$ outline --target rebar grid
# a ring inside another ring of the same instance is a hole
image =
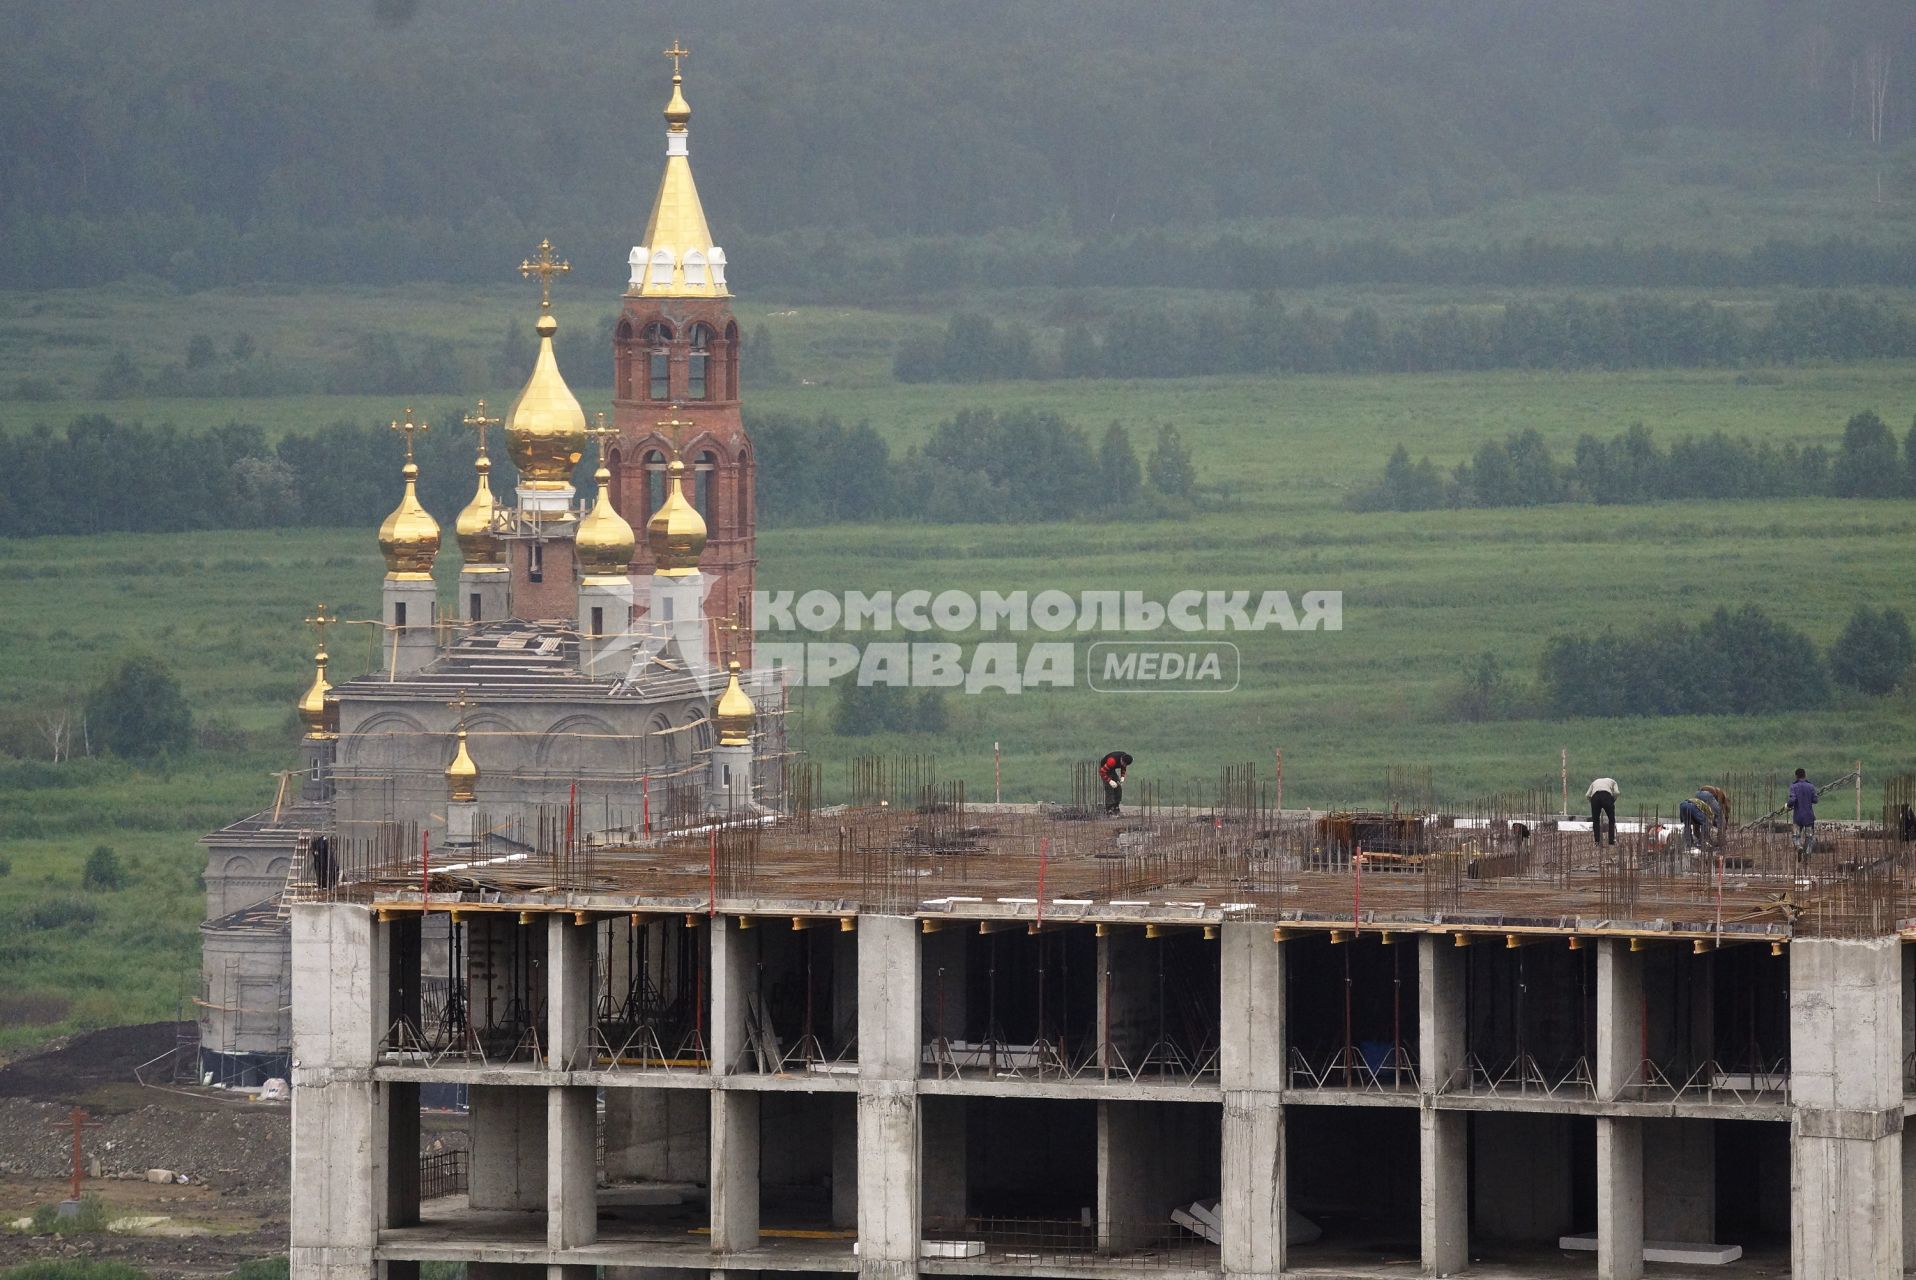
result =
[[[1729,819],[1694,846],[1681,826],[1654,807],[1623,815],[1615,844],[1597,844],[1587,821],[1553,815],[1554,786],[1472,799],[1440,809],[1281,811],[1249,766],[1225,768],[1210,785],[1133,786],[1139,801],[1115,817],[1081,804],[1082,770],[1073,770],[1069,804],[972,806],[961,782],[941,781],[929,757],[855,761],[846,770],[855,805],[824,806],[815,765],[795,770],[792,815],[706,815],[692,785],[650,794],[642,809],[608,799],[538,806],[526,817],[477,823],[485,838],[473,849],[429,848],[416,823],[371,823],[331,842],[334,884],[313,894],[362,900],[419,890],[430,895],[595,894],[662,901],[677,909],[753,911],[755,904],[856,914],[1030,915],[1036,923],[1119,917],[1288,921],[1367,928],[1435,924],[1553,928],[1637,925],[1647,930],[1865,936],[1892,932],[1916,913],[1910,862],[1916,826],[1898,823],[1916,788],[1909,774],[1886,785],[1882,825],[1821,824],[1813,855],[1801,858],[1786,821]],[[1755,773],[1722,779],[1733,815],[1762,815],[1773,790]],[[1393,790],[1423,790],[1422,777],[1395,770]],[[1182,791],[1187,804],[1160,803],[1164,791]]]

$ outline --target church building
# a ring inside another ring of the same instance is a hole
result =
[[[297,785],[284,785],[274,805],[209,835],[199,1028],[202,1075],[243,1084],[283,1072],[290,1038],[289,906],[350,871],[423,851],[447,863],[523,859],[561,828],[570,849],[715,816],[737,821],[778,805],[783,783],[782,690],[772,673],[752,670],[748,611],[755,571],[752,449],[739,414],[738,326],[731,312],[725,252],[713,242],[689,165],[688,107],[676,61],[666,126],[667,162],[643,242],[630,251],[630,276],[614,338],[615,390],[611,418],[592,425],[554,357],[553,283],[572,269],[544,241],[519,269],[540,285],[536,363],[503,420],[488,416],[483,401],[459,423],[475,431],[475,494],[452,522],[461,560],[451,609],[443,611],[435,569],[445,540],[440,523],[418,500],[412,411],[392,424],[403,445],[399,501],[377,531],[382,560],[379,668],[332,684],[325,606],[308,619],[320,633],[313,680],[297,704],[304,728]],[[500,426],[517,482],[495,493],[487,434]],[[597,450],[593,493],[575,493],[574,473],[589,447]]]

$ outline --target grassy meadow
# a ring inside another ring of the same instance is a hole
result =
[[[1659,505],[1357,514],[1344,507],[1348,493],[1373,481],[1396,443],[1449,467],[1490,437],[1534,426],[1563,457],[1583,431],[1612,435],[1641,420],[1663,439],[1712,432],[1834,446],[1849,415],[1873,407],[1901,437],[1916,412],[1916,367],[1896,363],[1766,370],[1201,379],[904,386],[889,379],[890,344],[904,327],[942,322],[942,313],[743,306],[745,326],[764,325],[790,381],[749,394],[753,406],[868,421],[896,448],[911,446],[960,407],[1051,409],[1094,432],[1121,420],[1144,449],[1158,423],[1176,423],[1193,452],[1202,492],[1187,515],[1169,519],[978,526],[854,525],[761,531],[760,585],[774,589],[1138,590],[1161,601],[1181,588],[1344,592],[1342,632],[1242,634],[1243,684],[1232,694],[1108,695],[1081,688],[951,697],[947,732],[840,740],[830,732],[830,692],[803,690],[793,708],[800,744],[825,764],[828,789],[851,754],[915,750],[989,795],[994,741],[1003,744],[1007,799],[1046,799],[1066,791],[1069,763],[1120,746],[1137,756],[1136,776],[1177,786],[1283,749],[1288,804],[1377,801],[1388,765],[1429,766],[1440,797],[1461,798],[1553,779],[1565,748],[1574,780],[1604,771],[1623,780],[1626,803],[1668,806],[1702,779],[1731,769],[1804,767],[1831,777],[1860,759],[1870,780],[1916,765],[1911,698],[1852,699],[1813,714],[1644,720],[1459,722],[1448,710],[1468,664],[1488,651],[1526,682],[1553,632],[1705,616],[1718,605],[1759,604],[1827,646],[1859,602],[1916,610],[1916,503],[1902,501],[1695,502],[1696,476],[1670,476],[1670,501]],[[0,760],[0,1057],[72,1027],[165,1016],[197,991],[200,834],[267,803],[295,748],[291,704],[310,676],[311,639],[299,621],[318,599],[350,620],[375,615],[380,566],[371,528],[0,541],[0,702],[17,708],[75,702],[127,653],[157,653],[177,672],[209,744],[174,762]],[[0,392],[29,371],[67,390],[64,400],[0,403],[0,435],[92,411],[192,426],[240,419],[278,430],[394,415],[395,397],[297,396],[232,400],[87,400],[82,392],[107,351],[126,344],[141,361],[178,360],[185,333],[255,331],[266,345],[349,344],[357,326],[422,327],[491,351],[509,317],[530,312],[523,290],[436,290],[0,295],[0,333],[41,335],[0,345]],[[134,873],[129,889],[86,893],[81,865],[98,844],[112,845]],[[372,627],[347,625],[333,642],[338,677],[374,666]],[[571,370],[589,412],[607,403],[590,370]],[[449,539],[439,568],[448,587],[458,561]],[[428,413],[452,409],[453,396],[417,397]]]

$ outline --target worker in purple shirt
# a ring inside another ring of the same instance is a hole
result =
[[[1807,860],[1812,855],[1815,839],[1814,830],[1817,789],[1806,777],[1805,769],[1798,768],[1788,794],[1788,801],[1794,829],[1793,839],[1799,859]]]

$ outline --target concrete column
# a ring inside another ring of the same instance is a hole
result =
[[[715,1253],[730,1253],[756,1248],[760,1240],[760,1094],[742,1090],[719,1090],[712,1093],[710,1185],[711,1247]]]
[[[599,1091],[588,1085],[559,1087],[546,1090],[546,1248],[569,1249],[599,1239]]]
[[[591,924],[576,924],[571,914],[555,912],[547,914],[546,1004],[547,1008],[546,1046],[548,1066],[556,1070],[581,1070],[594,1065],[590,1044],[593,1007],[593,964],[596,949]]]
[[[1426,1271],[1435,1276],[1450,1276],[1468,1263],[1468,1114],[1436,1110],[1435,1102],[1455,1071],[1461,1067],[1467,1054],[1465,950],[1454,945],[1448,936],[1426,935],[1419,938],[1419,956],[1420,1210],[1421,1257]]]
[[[545,1090],[537,1087],[474,1085],[469,1087],[469,1203],[472,1208],[534,1211],[547,1209],[547,1179],[549,1110]]]
[[[1152,1166],[1163,1154],[1151,1140],[1155,1135],[1144,1114],[1147,1104],[1101,1101],[1097,1105],[1098,1162],[1097,1171],[1098,1244],[1101,1252],[1122,1252],[1137,1248],[1159,1233],[1150,1219],[1154,1216],[1151,1192]]]
[[[1790,945],[1792,1220],[1792,1274],[1799,1280],[1856,1280],[1901,1276],[1904,1256],[1903,1122],[1900,1050],[1903,1023],[1901,942],[1894,938],[1848,940],[1799,938]]]
[[[1274,941],[1270,926],[1243,922],[1221,925],[1220,960],[1221,1039],[1219,1061],[1220,1081],[1224,1089],[1281,1089],[1285,1072],[1285,1020],[1282,945]]]
[[[750,1059],[740,1060],[747,1043],[746,1030],[748,1005],[755,991],[756,967],[754,937],[733,917],[715,916],[710,921],[709,949],[711,980],[711,1020],[709,1044],[713,1075],[729,1075],[743,1069],[756,1070]],[[766,927],[765,920],[758,920],[755,927]]]
[[[916,1275],[921,1233],[920,1142],[916,1085],[919,1069],[921,1017],[917,926],[907,917],[862,916],[858,928],[859,1091],[857,1099],[859,1272],[867,1280],[903,1280]]]
[[[295,1168],[327,1170],[327,1177],[312,1179],[291,1202],[290,1271],[301,1280],[359,1280],[373,1274],[377,1231],[388,1216],[389,1131],[384,1092],[370,1076],[390,1001],[385,935],[366,908],[354,904],[296,904],[292,910],[293,1002],[292,1146]]]
[[[1220,1082],[1224,1091],[1220,1170],[1221,1266],[1229,1276],[1275,1276],[1285,1265],[1288,1211],[1282,1094],[1287,1049],[1283,945],[1274,941],[1269,925],[1241,922],[1222,925],[1220,940]],[[1122,943],[1115,950],[1100,949],[1101,966],[1121,969],[1129,958]],[[1114,1025],[1124,1015],[1118,992],[1119,973],[1113,972],[1112,995]]]
[[[1599,1117],[1597,1121],[1598,1280],[1635,1280],[1643,1274],[1643,1122],[1637,1118]],[[1598,942],[1597,987],[1597,1060],[1595,1067],[1597,1097],[1607,1100],[1623,1099],[1638,1082],[1642,1058],[1644,991],[1642,958],[1625,939],[1603,939]]]

